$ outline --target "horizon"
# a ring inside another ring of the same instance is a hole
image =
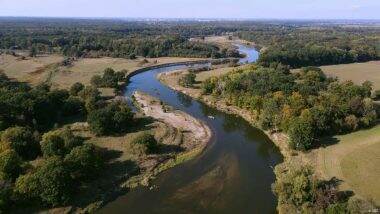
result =
[[[25,17],[48,18],[100,18],[123,19],[215,19],[238,20],[349,20],[380,20],[380,1],[374,0],[319,0],[318,2],[309,0],[290,0],[285,3],[278,0],[274,0],[270,2],[266,2],[262,0],[238,0],[234,1],[228,0],[158,0],[151,2],[144,0],[111,0],[107,1],[97,0],[54,0],[50,1],[46,0],[20,0],[16,2],[12,0],[0,0],[0,17]]]

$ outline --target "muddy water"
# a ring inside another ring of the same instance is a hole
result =
[[[135,90],[143,91],[157,97],[172,106],[206,122],[211,128],[214,135],[209,145],[203,154],[194,159],[162,173],[152,183],[159,188],[151,190],[145,187],[139,187],[110,203],[102,209],[99,213],[239,213],[275,213],[276,199],[271,190],[271,185],[275,179],[272,167],[281,162],[282,158],[278,150],[263,132],[251,126],[242,118],[224,113],[203,104],[183,94],[176,92],[161,84],[156,78],[157,73],[183,68],[187,66],[172,66],[164,68],[154,69],[132,77],[126,91],[126,96],[130,96]],[[240,50],[248,57],[240,62],[253,62],[257,60],[258,52],[251,48],[243,46],[238,46]],[[211,115],[215,119],[209,119]]]

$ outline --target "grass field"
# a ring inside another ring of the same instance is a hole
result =
[[[28,82],[34,85],[46,80],[48,74],[51,69],[51,65],[62,61],[64,57],[57,55],[42,56],[35,58],[30,58],[28,57],[24,60],[14,56],[10,55],[2,54],[0,57],[0,68],[8,77],[18,79],[16,80]]]
[[[368,200],[373,200],[378,205],[380,205],[380,183],[378,179],[380,175],[380,124],[370,129],[363,130],[352,133],[346,135],[336,136],[332,139],[326,139],[325,142],[329,143],[333,141],[336,144],[315,150],[308,155],[315,158],[313,162],[315,163],[317,172],[319,172],[325,179],[329,179],[335,177],[342,180],[341,188],[344,190],[352,190],[359,196]]]
[[[367,80],[372,81],[374,90],[380,90],[380,61],[372,61],[370,62],[362,63],[344,64],[338,65],[322,66],[321,69],[329,76],[338,77],[341,81],[352,80],[355,84],[360,84]]]
[[[74,61],[73,65],[68,67],[60,66],[59,63],[64,59],[63,56],[55,55],[44,56],[22,60],[14,56],[2,54],[4,55],[0,55],[0,69],[9,77],[22,81],[28,82],[34,85],[48,80],[55,88],[68,88],[76,82],[81,82],[84,84],[89,84],[93,75],[102,74],[105,68],[111,67],[117,71],[124,69],[128,70],[129,72],[143,67],[162,64],[195,60],[200,60],[193,58],[186,58],[166,57],[154,59],[147,59],[148,63],[142,63],[143,59],[141,58],[133,60],[118,58],[110,58],[106,57],[102,58],[85,58]]]

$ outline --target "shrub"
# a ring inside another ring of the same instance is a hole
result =
[[[7,150],[0,153],[0,180],[13,180],[17,178],[21,172],[22,168],[21,167],[22,162],[21,159],[15,151],[11,150]]]
[[[202,81],[201,89],[202,87],[202,93],[205,94],[210,94],[214,92],[214,90],[216,87],[218,79],[214,77],[206,79],[203,83]]]
[[[179,85],[183,86],[184,87],[192,87],[194,83],[195,85],[196,79],[196,75],[192,72],[190,72],[186,74],[178,80]]]
[[[41,148],[42,152],[45,157],[48,157],[57,155],[58,156],[62,156],[68,153],[74,148],[83,144],[83,139],[79,137],[73,135],[73,133],[68,129],[64,129],[62,130],[51,131],[49,132],[44,134],[42,138],[41,144]]]
[[[77,82],[73,84],[70,89],[70,95],[74,96],[78,96],[78,93],[84,89],[84,85],[82,83],[78,82]]]
[[[132,142],[133,144],[142,145],[145,147],[146,151],[146,153],[152,153],[157,152],[158,148],[158,144],[156,140],[152,134],[146,133],[142,133],[142,134],[136,137]]]
[[[103,162],[99,152],[94,145],[90,144],[86,144],[75,148],[68,154],[66,156],[64,160],[67,164],[72,174],[75,179],[86,178],[90,178],[96,174],[102,168]]]
[[[64,205],[71,199],[74,189],[73,180],[68,169],[62,160],[58,157],[52,157],[47,159],[44,164],[40,167],[36,169],[35,173],[30,173],[22,176],[17,179],[15,187],[15,191],[26,199],[30,199],[37,198],[42,202],[49,205],[56,206],[60,205]]]
[[[17,152],[18,155],[24,159],[34,159],[40,152],[40,146],[36,138],[30,129],[23,127],[13,127],[5,130],[1,136],[1,141],[10,145],[10,148]]]

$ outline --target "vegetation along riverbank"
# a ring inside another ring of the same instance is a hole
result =
[[[329,78],[318,68],[312,67],[302,69],[300,73],[291,73],[286,67],[264,68],[254,65],[228,70],[231,72],[218,72],[223,70],[219,69],[195,73],[191,71],[175,71],[161,74],[157,77],[165,84],[172,88],[202,101],[223,111],[241,116],[257,127],[261,127],[280,149],[285,158],[284,163],[277,166],[275,170],[277,178],[274,191],[279,197],[278,211],[285,212],[291,210],[329,210],[333,209],[350,210],[354,206],[372,207],[367,203],[362,201],[362,199],[370,201],[377,200],[373,195],[364,194],[360,191],[361,185],[354,184],[347,176],[343,177],[335,174],[327,176],[315,159],[315,154],[320,152],[317,148],[328,144],[325,138],[316,138],[320,136],[351,132],[361,128],[372,127],[377,121],[376,110],[370,97],[372,89],[367,81],[360,86],[349,82],[338,83],[335,79]],[[306,176],[304,182],[316,183],[306,188],[316,188],[314,192],[297,202],[285,193],[287,185],[297,185],[291,181],[300,176]],[[350,106],[351,114],[339,116],[335,119],[329,118],[328,112],[321,112],[325,107],[333,104],[343,107],[347,104],[353,106],[354,99],[358,99],[359,109],[366,109],[364,115],[362,110],[356,111]],[[318,204],[320,199],[334,191],[343,191],[338,194],[341,198],[332,199],[324,204]],[[356,196],[347,202],[348,196],[348,190],[355,190]],[[320,125],[314,123],[326,116],[326,121]],[[354,127],[348,125],[351,118],[355,118]],[[325,181],[321,180],[326,178],[330,182],[327,188]],[[324,126],[328,131],[336,130],[331,133],[324,132]],[[351,90],[352,94],[347,95],[347,91]],[[372,176],[376,176],[376,172],[371,172]],[[185,79],[188,84],[182,84]],[[340,162],[338,162],[336,167],[340,167]],[[352,185],[347,188],[348,182]],[[343,122],[336,124],[337,120]],[[319,91],[324,91],[323,96]],[[313,195],[319,192],[319,196]],[[340,96],[338,101],[336,95]],[[343,179],[338,181],[333,179]],[[342,97],[344,93],[346,97]]]

